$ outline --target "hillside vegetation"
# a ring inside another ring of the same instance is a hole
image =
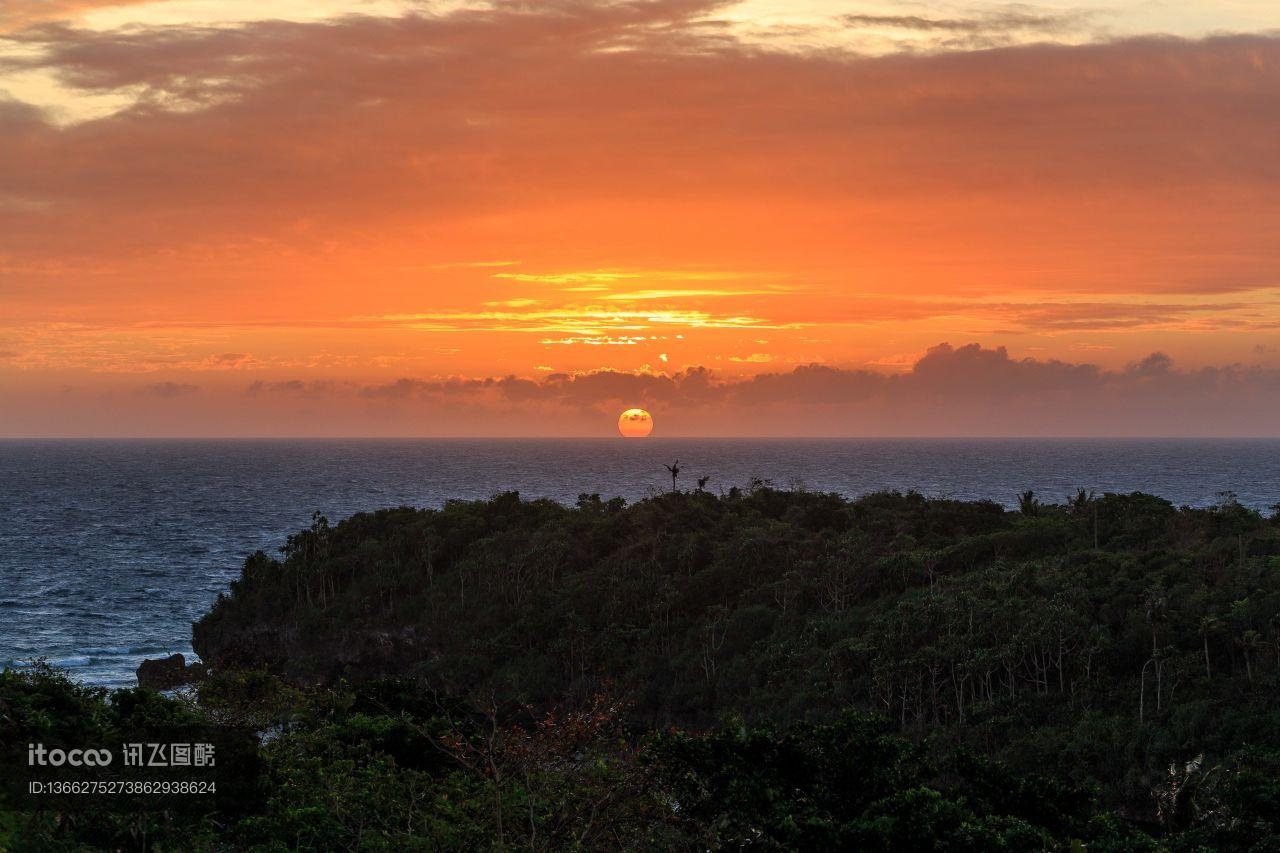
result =
[[[279,556],[251,555],[241,577],[194,628],[194,645],[214,674],[198,688],[190,713],[277,733],[262,747],[263,793],[249,816],[208,813],[184,838],[258,849],[653,849],[907,849],[1280,850],[1280,521],[1243,507],[1228,494],[1211,508],[1179,508],[1151,495],[1077,495],[1053,505],[1023,494],[1018,508],[890,493],[851,499],[757,485],[748,490],[675,492],[631,505],[586,494],[572,507],[505,494],[488,501],[360,514],[332,526],[323,517],[288,539]],[[7,675],[8,707],[33,707],[33,696],[80,690],[48,676]],[[23,830],[43,842],[68,831],[36,819]],[[42,717],[18,714],[27,728],[12,743],[35,737]],[[137,829],[90,822],[107,839]],[[111,724],[109,714],[85,711],[86,728]]]
[[[1024,495],[1021,512],[992,503],[930,500],[916,494],[876,494],[856,500],[760,487],[746,494],[673,493],[630,506],[585,495],[574,508],[504,494],[486,502],[454,502],[439,510],[393,509],[355,516],[332,527],[323,519],[289,539],[279,560],[258,552],[246,561],[242,577],[193,630],[197,652],[215,666],[264,668],[299,684],[410,674],[452,694],[481,689],[536,705],[595,695],[604,687],[625,692],[640,719],[655,724],[701,725],[731,710],[753,719],[826,718],[852,704],[874,709],[912,730],[954,724],[993,725],[1015,708],[1050,717],[1103,710],[1138,723],[1166,721],[1220,695],[1237,704],[1264,694],[1274,680],[1280,643],[1280,526],[1228,498],[1212,509],[1178,509],[1148,494],[1081,496],[1056,507]]]

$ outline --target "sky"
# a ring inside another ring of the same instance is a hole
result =
[[[0,436],[615,435],[619,411],[644,406],[663,435],[1280,435],[1280,3],[1258,0],[911,3],[810,0],[435,3],[395,0],[8,0],[0,4]]]

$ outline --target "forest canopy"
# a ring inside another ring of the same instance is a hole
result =
[[[204,719],[274,733],[262,745],[264,795],[244,814],[207,813],[183,829],[168,818],[136,816],[155,836],[265,849],[563,848],[1048,849],[1078,842],[1092,849],[1274,849],[1279,812],[1280,524],[1224,495],[1214,507],[1179,508],[1151,494],[1077,494],[1052,503],[1026,492],[1015,507],[886,492],[853,499],[757,484],[745,490],[674,492],[632,504],[583,494],[574,507],[504,493],[489,500],[359,514],[334,525],[320,515],[275,555],[252,554],[231,589],[194,628],[194,646],[211,672],[185,699],[158,697]],[[89,729],[111,725],[125,694],[92,696],[55,673],[5,673],[0,684],[8,716],[6,747],[30,739],[42,718],[31,710],[56,693]],[[13,839],[117,838],[138,829],[123,818],[67,824],[19,809]]]

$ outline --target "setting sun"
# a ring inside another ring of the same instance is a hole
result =
[[[625,410],[619,417],[618,426],[619,433],[626,438],[645,438],[652,432],[654,424],[652,416],[645,410],[637,408]]]

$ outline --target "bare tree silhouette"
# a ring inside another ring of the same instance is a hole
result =
[[[673,464],[664,466],[670,472],[672,479],[672,492],[676,492],[676,481],[680,471],[680,465],[678,459]]]

